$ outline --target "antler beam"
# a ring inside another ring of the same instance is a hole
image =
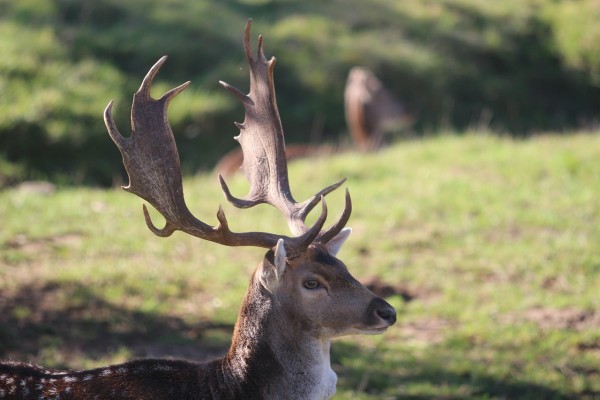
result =
[[[273,73],[276,59],[266,60],[263,49],[263,37],[259,35],[257,55],[255,59],[250,42],[251,19],[246,26],[244,38],[244,48],[250,70],[250,92],[246,95],[238,89],[222,81],[219,82],[244,104],[245,112],[245,119],[243,123],[235,123],[241,133],[235,139],[240,143],[244,156],[242,169],[250,185],[250,192],[242,199],[234,197],[229,190],[223,178],[219,176],[222,188],[229,202],[239,208],[248,208],[263,203],[271,204],[286,216],[290,230],[296,235],[301,235],[309,229],[305,223],[306,217],[324,196],[336,189],[344,183],[345,179],[327,187],[302,203],[296,202],[290,190],[285,152],[284,134],[276,101]],[[319,234],[318,241],[326,242],[338,233],[348,221],[351,211],[351,200],[347,190],[345,209],[338,222],[326,231]]]

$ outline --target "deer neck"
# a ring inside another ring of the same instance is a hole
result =
[[[238,388],[233,391],[243,391],[246,396],[256,393],[256,398],[275,399],[285,398],[292,399],[329,399],[335,392],[337,377],[330,365],[330,339],[317,339],[305,328],[296,326],[286,313],[279,309],[276,300],[257,282],[253,282],[250,286],[238,317],[231,346],[224,362],[224,370]]]

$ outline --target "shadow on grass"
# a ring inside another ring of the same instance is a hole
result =
[[[223,355],[228,347],[233,326],[229,324],[214,324],[208,321],[190,324],[178,317],[159,315],[118,306],[99,297],[85,285],[75,282],[48,282],[41,285],[24,286],[9,296],[0,293],[0,359],[37,362],[42,355],[41,351],[50,351],[67,355],[67,361],[72,354],[85,354],[86,358],[100,359],[125,348],[134,357],[169,357],[200,361]],[[52,367],[78,367],[57,364]]]
[[[0,294],[0,359],[41,362],[56,354],[60,354],[50,367],[59,368],[78,368],[83,353],[87,359],[100,359],[111,356],[120,349],[126,348],[132,358],[151,357],[180,358],[199,361],[223,355],[228,346],[233,328],[230,324],[214,324],[210,322],[188,323],[180,318],[132,310],[109,303],[95,294],[89,287],[77,282],[48,282],[41,285],[24,286],[11,295]],[[484,366],[467,367],[460,371],[452,370],[447,366],[448,354],[437,356],[434,349],[427,353],[420,352],[418,358],[401,351],[394,357],[386,357],[382,361],[379,353],[345,341],[337,341],[332,347],[332,363],[339,377],[339,386],[377,397],[385,392],[385,398],[422,399],[440,398],[447,399],[484,398],[525,399],[562,399],[573,398],[573,393],[566,393],[536,383],[525,381],[516,376],[505,378],[494,376],[486,371]],[[597,393],[582,393],[584,398],[594,398]]]
[[[430,399],[468,399],[472,398],[525,399],[571,399],[571,395],[540,384],[521,380],[518,376],[504,379],[489,374],[477,367],[477,371],[468,370],[463,372],[451,371],[447,366],[443,358],[436,358],[434,354],[425,355],[415,358],[401,353],[391,361],[382,361],[376,351],[370,351],[353,344],[341,341],[332,345],[332,363],[338,375],[340,385],[352,389],[358,393],[365,393],[376,398],[380,393],[386,398],[421,400]],[[343,361],[348,359],[361,360],[360,364]],[[591,393],[590,400],[595,395]]]

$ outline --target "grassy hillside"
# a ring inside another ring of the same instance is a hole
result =
[[[212,167],[223,152],[233,146],[230,137],[236,134],[231,122],[240,118],[241,107],[217,85],[220,79],[247,89],[247,72],[240,43],[247,18],[254,18],[254,35],[264,34],[267,56],[277,56],[276,76],[279,104],[289,142],[336,141],[346,137],[342,94],[348,71],[355,65],[368,66],[416,117],[415,134],[480,125],[513,135],[596,126],[600,109],[598,17],[600,12],[597,0],[568,1],[542,0],[506,0],[499,3],[481,0],[363,0],[301,1],[249,0],[227,1],[191,0],[0,0],[0,162],[0,185],[27,179],[49,179],[66,184],[89,183],[110,186],[115,175],[112,165],[120,159],[107,138],[100,114],[110,99],[116,99],[116,117],[121,127],[128,124],[128,102],[148,68],[165,53],[171,57],[160,75],[158,91],[192,79],[192,85],[171,108],[171,120],[189,172]]]
[[[330,158],[295,162],[291,167],[292,187],[300,198],[345,175],[354,200],[353,235],[340,255],[356,277],[386,294],[399,313],[398,323],[382,336],[344,338],[333,343],[333,365],[339,377],[337,399],[450,398],[473,399],[590,399],[600,397],[600,299],[597,292],[600,285],[600,165],[598,159],[600,136],[591,133],[568,136],[541,136],[521,141],[472,133],[463,137],[445,136],[402,143],[374,155],[342,154]],[[172,356],[199,360],[225,351],[238,308],[251,271],[262,255],[262,250],[223,248],[178,234],[165,240],[154,236],[144,226],[140,200],[120,190],[64,189],[45,195],[13,189],[0,192],[0,358],[27,360],[55,367],[84,368],[146,356]],[[186,180],[187,198],[194,212],[206,221],[214,222],[218,203],[224,203],[214,176],[201,176]],[[285,230],[277,215],[268,209],[239,210],[225,207],[235,229]],[[341,209],[342,198],[336,194],[328,203],[332,211]],[[245,184],[239,177],[231,183],[235,193],[243,192]]]

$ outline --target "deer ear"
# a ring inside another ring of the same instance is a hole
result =
[[[274,251],[274,260],[273,264],[265,260],[261,265],[258,272],[258,277],[260,282],[269,292],[274,293],[278,289],[281,278],[286,267],[286,253],[283,239],[279,239]]]
[[[326,243],[326,247],[331,255],[336,256],[339,251],[352,232],[352,228],[348,227],[342,229],[339,233]]]

